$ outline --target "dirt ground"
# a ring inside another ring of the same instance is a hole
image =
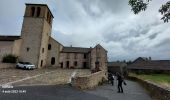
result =
[[[24,86],[31,85],[48,85],[63,84],[67,83],[71,75],[75,70],[77,74],[75,75],[77,76],[90,74],[90,70],[84,69],[40,69],[30,70],[14,69],[1,69],[0,72],[0,85],[6,84],[17,85],[26,85]]]

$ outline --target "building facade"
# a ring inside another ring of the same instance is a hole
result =
[[[99,45],[97,45],[93,48],[88,48],[72,47],[63,47],[63,48],[60,54],[60,67],[63,68],[76,68],[89,69],[93,70],[97,68],[97,69],[102,70],[107,70],[107,52],[102,46],[98,44]]]

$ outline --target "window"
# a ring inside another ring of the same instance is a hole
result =
[[[29,47],[26,48],[27,52],[31,49]]]
[[[48,44],[48,50],[51,50],[51,44]]]
[[[44,53],[44,48],[42,48],[42,53]]]
[[[85,62],[83,62],[83,67],[84,69],[87,68],[87,63]]]
[[[77,66],[77,61],[75,61],[74,64],[74,66]]]
[[[31,15],[33,18],[35,11],[35,7],[32,7],[31,10]]]
[[[87,57],[86,53],[85,55],[84,53],[84,59],[88,58]]]
[[[63,67],[63,62],[60,63],[61,67],[62,69]]]
[[[47,16],[47,21],[48,23],[50,18],[48,17],[50,17],[50,13],[48,11]]]
[[[41,9],[39,6],[37,9],[37,17],[41,16],[40,15]]]
[[[47,14],[47,22],[51,24],[51,16],[49,11]]]
[[[66,67],[69,68],[69,61],[66,62]]]
[[[51,65],[54,65],[55,63],[55,57],[52,57],[51,60]]]
[[[49,18],[49,13],[48,11],[46,18],[47,16],[47,22]]]
[[[43,65],[43,60],[41,60],[41,68]]]

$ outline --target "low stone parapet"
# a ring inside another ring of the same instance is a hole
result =
[[[17,64],[9,63],[0,63],[0,69],[13,68],[15,68],[15,65]]]
[[[160,100],[170,100],[170,89],[168,88],[166,88],[152,82],[141,79],[136,77],[130,76],[129,75],[129,79],[138,81],[142,86],[144,86],[145,89],[147,89],[152,97],[157,99]]]
[[[89,75],[81,76],[76,77],[72,79],[72,85],[78,89],[88,89],[93,88],[97,86],[106,80],[106,75],[105,71],[98,71],[100,72],[93,73]]]

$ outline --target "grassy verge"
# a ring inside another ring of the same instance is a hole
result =
[[[170,88],[170,75],[166,74],[148,74],[150,75],[142,74],[137,74],[131,73],[128,75],[133,76],[140,78],[144,80],[150,81],[163,86],[168,87]]]

